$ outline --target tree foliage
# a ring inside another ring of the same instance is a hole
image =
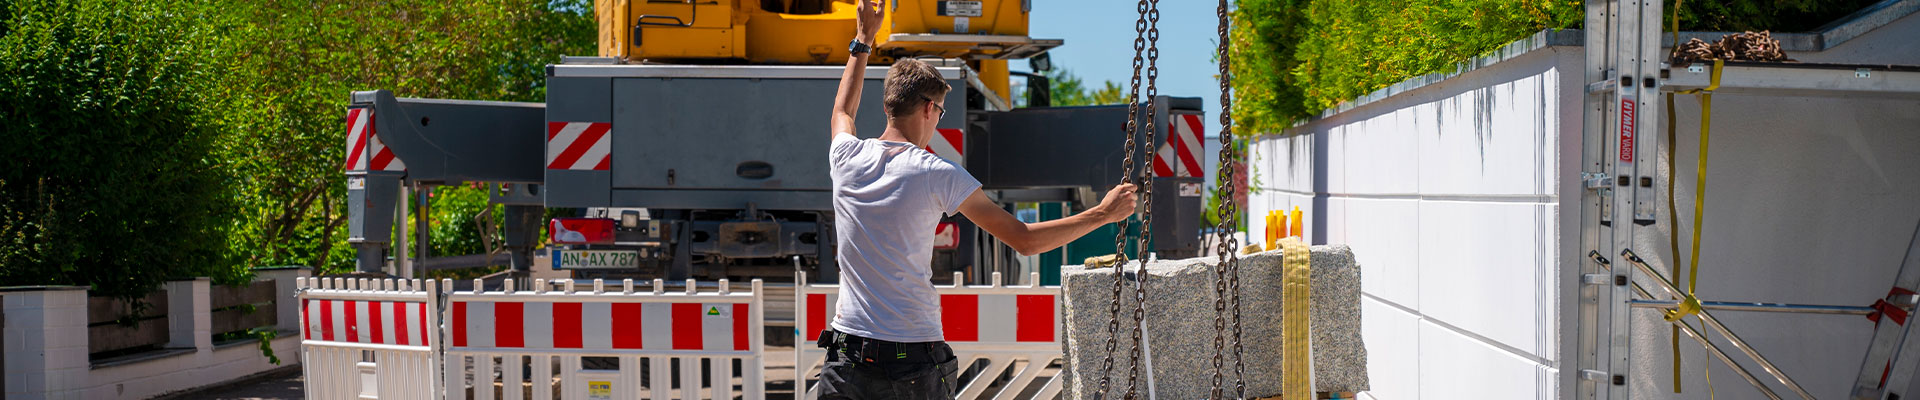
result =
[[[352,90],[388,89],[398,96],[539,102],[545,97],[544,66],[566,55],[592,55],[595,27],[587,0],[483,0],[456,2],[417,0],[270,1],[238,0],[18,0],[0,3],[0,115],[8,121],[0,126],[0,211],[0,285],[81,284],[128,297],[146,292],[168,277],[215,276],[228,284],[246,279],[249,265],[309,265],[337,271],[352,266],[352,249],[345,245],[344,110]],[[461,254],[478,241],[473,217],[489,207],[481,189],[457,186],[442,189],[436,197],[461,199],[435,209],[436,224],[452,231],[435,233],[452,239],[434,254]]]
[[[231,27],[204,1],[83,1],[47,0],[9,2],[0,21],[0,120],[0,241],[0,285],[90,285],[100,294],[134,297],[150,290],[169,277],[213,276],[226,283],[241,279],[229,266],[224,243],[232,212],[225,185],[230,175],[211,154],[224,133],[213,99],[223,96],[218,85],[221,58],[227,45],[219,33]]]
[[[1236,0],[1232,67],[1236,102],[1233,112],[1244,134],[1274,133],[1339,103],[1415,76],[1451,70],[1458,63],[1542,30],[1579,27],[1584,19],[1584,6],[1579,0],[1411,0],[1390,2],[1317,0]],[[1730,31],[1759,30],[1808,31],[1876,1],[1872,0],[1734,0],[1679,2],[1681,30]]]
[[[1125,98],[1120,85],[1112,81],[1103,81],[1098,88],[1089,87],[1087,82],[1082,78],[1073,74],[1066,68],[1056,67],[1040,73],[1048,80],[1051,106],[1075,106],[1125,104]],[[1012,95],[1016,107],[1026,107],[1025,86],[1014,86]]]
[[[350,91],[387,89],[397,96],[506,101],[544,101],[544,65],[557,62],[561,55],[592,55],[595,29],[587,0],[378,1],[264,2],[233,0],[232,10],[250,23],[239,36],[251,45],[235,57],[234,92],[252,94],[231,105],[233,130],[223,148],[237,175],[249,177],[233,185],[245,215],[237,221],[231,251],[258,265],[294,264],[317,266],[336,271],[352,268],[352,249],[345,246],[344,111]],[[473,217],[487,207],[483,190],[448,186],[433,198],[467,199],[434,209],[435,237],[476,238]],[[467,254],[474,246],[439,248],[454,243],[475,243],[479,240],[435,240],[434,254]]]

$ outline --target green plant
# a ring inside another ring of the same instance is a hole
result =
[[[247,272],[230,268],[225,247],[232,213],[225,185],[231,176],[214,151],[222,132],[215,100],[223,96],[216,82],[229,41],[224,33],[232,25],[205,1],[22,0],[0,5],[0,114],[0,208],[0,285],[88,284],[97,293],[133,301],[172,277],[211,276],[221,283],[244,282]]]
[[[1584,5],[1577,0],[1417,0],[1389,1],[1283,0],[1236,0],[1232,67],[1236,103],[1233,110],[1240,133],[1250,135],[1276,133],[1337,104],[1406,79],[1425,74],[1451,71],[1456,64],[1541,30],[1575,28],[1584,21]],[[1732,0],[1728,1],[1686,1],[1679,4],[1682,30],[1737,31],[1749,30],[1808,31],[1876,1],[1872,0]]]

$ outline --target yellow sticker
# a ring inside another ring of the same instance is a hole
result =
[[[588,398],[594,400],[611,400],[613,396],[612,391],[612,386],[610,381],[588,381]]]

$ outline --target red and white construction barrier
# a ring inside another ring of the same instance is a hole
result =
[[[988,360],[984,370],[965,381],[956,399],[1011,398],[1026,390],[1049,364],[1062,359],[1061,288],[1057,286],[996,286],[936,285],[935,289],[940,294],[943,334],[963,367],[980,360]],[[820,331],[826,328],[836,313],[839,285],[796,285],[796,372],[806,379],[816,378],[827,353],[816,346]],[[1062,388],[1062,378],[1057,375],[1039,386],[1033,398],[1054,398]],[[988,386],[1017,361],[1027,361],[1014,372],[1014,378],[993,394],[986,393]],[[807,384],[806,400],[817,397],[812,384]],[[991,281],[1001,283],[1001,276],[995,272]],[[1029,282],[1039,282],[1039,275],[1029,275]],[[954,282],[964,281],[960,273],[955,273]],[[796,282],[806,282],[806,276],[801,274]]]
[[[562,281],[560,290],[551,290],[547,282],[537,279],[530,290],[449,292],[447,319],[449,343],[444,352],[444,386],[459,394],[473,387],[472,398],[491,399],[495,383],[491,375],[476,375],[472,383],[466,382],[466,365],[471,362],[475,371],[491,371],[500,362],[503,387],[521,387],[521,382],[530,382],[536,400],[552,395],[553,357],[558,357],[562,367],[559,372],[563,398],[592,398],[593,394],[613,398],[727,398],[763,399],[764,309],[762,282],[754,280],[748,292],[732,292],[727,281],[720,280],[717,291],[700,292],[695,281],[688,280],[684,291],[665,291],[663,281],[654,280],[651,288],[636,288],[630,280],[611,288],[600,280],[594,281],[591,290],[576,290],[572,281]],[[580,357],[617,357],[619,370],[583,370]],[[732,382],[733,360],[741,360],[739,389]],[[519,391],[502,392],[503,398],[518,399]],[[532,378],[522,378],[523,365],[531,368]],[[642,375],[640,366],[644,363],[655,373]],[[670,372],[678,362],[678,381]],[[523,357],[532,357],[532,364],[523,364]],[[504,286],[515,287],[511,279]]]
[[[302,366],[306,374],[306,397],[319,399],[371,398],[390,399],[440,399],[444,391],[434,384],[439,373],[437,358],[439,348],[438,307],[434,300],[440,284],[434,281],[383,279],[301,278],[296,281],[302,321]]]

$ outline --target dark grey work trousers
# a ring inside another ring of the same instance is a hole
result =
[[[817,385],[820,399],[850,399],[855,400],[878,399],[952,399],[959,363],[945,342],[899,343],[867,339],[830,331],[820,337],[820,346],[827,349],[828,354]]]

